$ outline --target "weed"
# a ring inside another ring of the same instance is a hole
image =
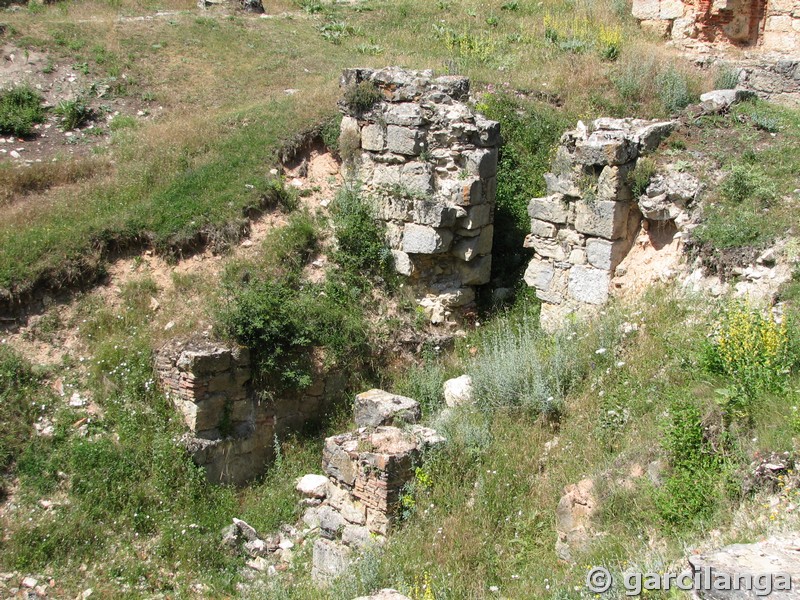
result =
[[[345,273],[363,277],[368,276],[388,278],[392,277],[392,255],[386,244],[382,227],[375,217],[372,207],[361,198],[357,190],[343,188],[338,194],[332,207],[333,223],[337,241],[337,248],[333,255],[333,259]]]
[[[638,160],[635,167],[628,175],[628,180],[634,198],[638,198],[646,192],[652,178],[656,172],[656,164],[654,160],[650,158],[643,158]]]
[[[777,193],[774,184],[765,177],[763,173],[756,167],[750,167],[743,165],[735,165],[720,186],[720,192],[725,199],[735,204],[740,204],[748,200],[753,200],[762,207],[769,207],[776,201]]]
[[[380,91],[375,84],[370,81],[363,81],[347,87],[344,91],[344,100],[350,110],[356,113],[362,113],[371,109],[383,97]]]
[[[501,10],[511,11],[515,12],[519,10],[519,4],[518,0],[511,0],[506,2],[501,6]]]
[[[46,112],[42,106],[42,96],[30,86],[24,85],[0,92],[0,133],[13,135],[22,137],[30,135],[33,131],[34,125],[44,122]]]
[[[64,131],[68,131],[76,129],[83,125],[91,119],[93,115],[93,111],[83,99],[78,98],[70,101],[65,100],[60,102],[54,109],[55,114],[61,118],[60,126]]]
[[[333,21],[320,25],[319,31],[323,38],[335,44],[340,44],[343,39],[349,37],[355,33],[355,31],[353,27],[344,22],[338,21]]]
[[[657,88],[657,93],[667,112],[671,114],[675,114],[686,107],[695,99],[689,88],[689,82],[685,74],[671,66],[658,75],[656,82]]]
[[[714,84],[716,89],[734,89],[737,87],[739,78],[739,70],[734,68],[724,67],[718,71]]]

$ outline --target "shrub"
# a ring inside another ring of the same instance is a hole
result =
[[[750,199],[757,201],[762,207],[767,207],[773,204],[777,196],[775,185],[757,168],[752,166],[735,165],[720,186],[720,192],[726,200],[738,204]]]
[[[333,255],[333,259],[347,275],[390,277],[392,269],[392,254],[386,244],[382,225],[375,217],[371,206],[362,199],[356,190],[345,188],[341,189],[332,207],[333,223],[337,241],[337,248]]]
[[[350,110],[355,113],[360,113],[365,112],[372,108],[383,97],[381,92],[373,82],[369,81],[363,81],[356,84],[352,84],[345,89],[343,95],[344,101]]]
[[[723,67],[718,72],[714,84],[716,89],[735,89],[738,84],[739,74],[738,69],[727,67]]]
[[[282,268],[294,273],[299,273],[317,249],[319,241],[317,226],[312,217],[306,212],[299,212],[291,215],[286,226],[273,230],[264,241],[264,250],[265,258],[268,267],[272,267],[272,271],[278,273]]]
[[[42,105],[42,96],[30,86],[24,85],[7,90],[0,93],[0,133],[24,137],[32,133],[34,125],[45,121],[45,111]]]
[[[671,66],[659,74],[656,81],[657,87],[657,94],[667,112],[673,114],[678,112],[690,104],[693,100],[693,96],[689,89],[688,77],[684,74]]]
[[[61,121],[60,126],[62,130],[67,131],[73,130],[81,126],[90,120],[93,114],[92,110],[84,100],[79,98],[71,101],[61,101],[54,109],[55,114],[60,117]]]

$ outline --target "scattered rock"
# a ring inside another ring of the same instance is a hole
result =
[[[568,561],[573,561],[573,552],[584,550],[594,535],[591,521],[597,507],[597,503],[594,493],[594,485],[592,479],[585,479],[576,484],[565,486],[564,493],[559,502],[556,514],[556,528],[557,532],[556,551],[559,558]]]
[[[327,494],[327,489],[329,482],[328,478],[322,475],[308,474],[300,479],[297,484],[296,490],[306,497],[313,498],[325,498]]]
[[[358,427],[376,427],[384,425],[395,425],[401,423],[416,423],[421,415],[419,403],[411,398],[389,393],[382,390],[374,389],[357,395],[355,401],[355,422]]]
[[[412,600],[409,598],[401,594],[397,591],[393,589],[383,589],[373,595],[369,596],[363,596],[353,600]]]
[[[468,375],[461,375],[463,376],[446,381],[444,385],[444,396],[446,405],[451,408],[457,406],[471,404],[474,402],[473,395],[472,377]]]

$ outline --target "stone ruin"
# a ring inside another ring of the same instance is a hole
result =
[[[339,104],[344,115],[341,126],[340,147],[345,165],[345,176],[374,200],[379,218],[386,223],[388,243],[392,249],[396,270],[407,278],[417,293],[420,303],[433,323],[444,323],[456,308],[471,304],[475,297],[475,286],[488,283],[490,278],[498,151],[500,140],[499,124],[478,114],[468,105],[470,86],[468,78],[456,76],[435,77],[431,71],[409,71],[392,67],[379,70],[346,69],[340,81],[346,98]],[[347,101],[358,87],[375,96],[375,102],[367,107]]]
[[[633,0],[632,16],[640,20],[642,26],[655,31],[680,43],[697,40],[718,44],[729,44],[748,47],[758,47],[765,50],[784,52],[796,52],[800,43],[800,0]]]
[[[288,569],[298,546],[310,545],[312,549],[312,578],[318,585],[326,585],[347,571],[351,564],[367,551],[383,544],[397,517],[402,495],[416,476],[416,467],[421,464],[425,451],[446,441],[432,429],[416,424],[420,414],[420,406],[415,400],[380,390],[371,390],[355,397],[355,420],[357,424],[368,424],[353,431],[325,439],[322,460],[323,474],[308,474],[298,480],[296,487],[301,496],[302,518],[294,525],[282,525],[279,532],[262,534],[245,522],[237,519],[224,531],[223,540],[228,547],[249,557],[247,564],[250,568],[271,574]]]
[[[299,430],[308,423],[319,421],[331,400],[345,391],[346,378],[338,373],[327,374],[318,369],[313,375],[313,383],[308,389],[290,397],[266,398],[253,385],[249,350],[243,347],[227,345],[205,339],[171,341],[156,354],[156,368],[163,388],[181,414],[189,431],[182,440],[196,464],[204,468],[210,482],[240,485],[263,474],[274,456],[274,439],[285,432]]]
[[[313,545],[312,578],[320,584],[328,583],[344,572],[359,553],[383,543],[397,516],[400,500],[407,484],[415,479],[415,470],[426,450],[445,441],[434,430],[414,424],[420,414],[417,401],[378,390],[372,390],[356,397],[355,422],[371,424],[355,431],[327,438],[324,446],[322,466],[325,475],[307,475],[300,480],[297,488],[305,497],[304,504],[308,507],[302,519],[306,526],[319,534]]]
[[[616,268],[631,248],[640,230],[642,215],[638,201],[633,195],[629,176],[635,168],[639,158],[655,150],[659,144],[674,128],[675,123],[629,119],[597,119],[588,128],[580,121],[576,129],[563,135],[553,163],[553,172],[545,174],[548,196],[531,200],[528,208],[531,219],[531,234],[525,239],[525,247],[534,249],[534,258],[530,261],[524,277],[526,283],[536,289],[537,297],[542,300],[541,322],[545,328],[552,330],[570,313],[605,304],[608,300],[612,277]],[[669,218],[669,214],[659,217],[657,203],[650,198],[643,206],[653,217]],[[661,201],[668,205],[666,196]]]

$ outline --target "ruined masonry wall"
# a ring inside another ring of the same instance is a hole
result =
[[[764,49],[796,54],[800,45],[800,0],[633,0],[633,16],[640,20],[643,26],[654,30],[679,42],[694,39],[717,43],[730,43],[738,45],[758,46]]]
[[[243,347],[234,347],[202,339],[174,341],[163,347],[156,355],[156,368],[163,388],[181,414],[189,431],[183,441],[196,463],[205,469],[208,479],[213,482],[239,485],[263,474],[274,456],[274,438],[286,431],[300,429],[308,422],[320,419],[330,399],[343,391],[346,382],[340,374],[315,373],[314,382],[307,390],[295,396],[267,401],[260,398],[253,386],[249,351]]]
[[[545,174],[548,196],[531,200],[528,208],[531,219],[531,234],[525,239],[525,247],[534,249],[534,257],[530,262],[524,277],[526,284],[536,289],[537,297],[543,301],[541,316],[542,325],[550,330],[556,328],[564,317],[570,313],[606,304],[614,271],[633,245],[642,220],[642,214],[632,193],[629,177],[641,156],[653,151],[674,126],[674,122],[656,122],[628,119],[597,119],[588,128],[582,123],[562,136],[553,165],[553,172]]]
[[[340,82],[345,94],[362,82],[370,82],[381,93],[381,99],[370,108],[362,111],[340,102],[343,114],[340,141],[348,179],[357,180],[366,194],[374,199],[379,216],[386,223],[388,243],[392,249],[397,271],[408,277],[429,317],[436,323],[444,322],[455,308],[471,304],[475,297],[474,286],[488,283],[490,277],[499,135],[499,124],[475,113],[466,103],[469,99],[469,80],[464,77],[447,76],[435,78],[431,71],[408,71],[397,68],[378,69],[347,69]]]

